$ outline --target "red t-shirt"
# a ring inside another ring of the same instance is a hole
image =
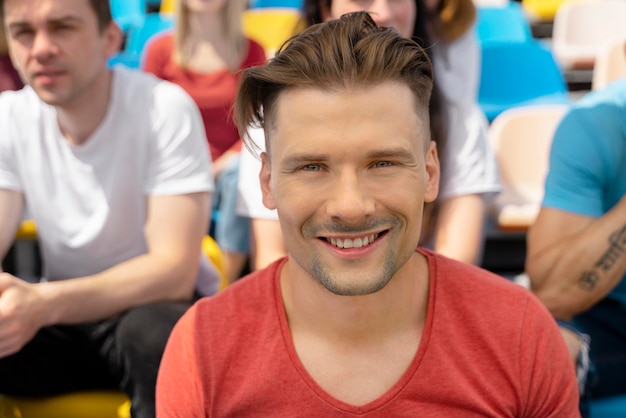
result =
[[[578,417],[578,395],[573,365],[555,322],[543,305],[527,290],[489,272],[419,249],[428,258],[430,273],[429,302],[426,322],[419,348],[411,364],[397,383],[381,397],[363,406],[352,406],[333,398],[314,381],[300,362],[291,338],[279,286],[280,271],[285,259],[245,278],[213,297],[202,299],[187,312],[174,329],[162,360],[157,386],[157,416],[165,418],[178,417],[426,417],[512,417],[561,418]]]
[[[169,33],[157,38],[151,42],[148,48],[144,63],[144,69],[163,79],[179,85],[191,96],[196,103],[201,113],[213,161],[229,149],[240,150],[242,144],[231,114],[237,88],[238,74],[226,70],[205,74],[197,73],[184,69],[174,62],[173,57],[174,43],[173,34]],[[262,46],[252,40],[248,40],[248,52],[240,66],[240,70],[253,66],[265,64],[266,59],[265,53]]]

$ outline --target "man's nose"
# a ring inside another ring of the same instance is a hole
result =
[[[372,215],[375,211],[375,202],[364,182],[356,173],[343,173],[338,175],[334,181],[335,183],[331,189],[331,196],[327,205],[327,214],[332,217],[338,219],[348,222],[355,222]]]
[[[35,35],[33,40],[32,49],[32,54],[35,58],[39,60],[46,59],[52,56],[56,53],[58,48],[54,41],[50,35],[47,31],[38,31]]]

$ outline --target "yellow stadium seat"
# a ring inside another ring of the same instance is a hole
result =
[[[167,14],[173,14],[175,11],[176,0],[162,0],[161,2],[160,9],[160,13]]]
[[[522,0],[522,6],[531,21],[548,22],[553,21],[555,15],[560,5],[567,0]]]
[[[116,391],[92,391],[88,392],[80,392],[50,397],[34,398],[25,398],[0,395],[0,418],[122,418],[130,418],[130,401],[124,393]]]
[[[291,8],[259,8],[257,9],[249,9],[244,12],[242,26],[246,36],[256,41],[265,48],[268,58],[272,57],[281,45],[289,38],[301,29],[300,13],[297,9]]]
[[[37,239],[37,232],[35,222],[32,220],[24,220],[20,225],[16,235],[16,239]]]
[[[216,268],[220,276],[219,290],[222,290],[227,287],[229,283],[223,263],[223,258],[221,250],[218,245],[212,237],[208,235],[206,235],[203,240],[202,245],[202,249],[204,253],[209,259]]]

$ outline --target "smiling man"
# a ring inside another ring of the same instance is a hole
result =
[[[267,140],[260,177],[265,206],[277,209],[289,256],[251,275],[214,297],[200,301],[177,324],[166,348],[157,383],[157,414],[162,417],[293,416],[552,417],[578,417],[578,399],[573,367],[554,320],[531,293],[487,272],[418,248],[424,203],[437,198],[440,163],[429,133],[428,101],[432,86],[432,69],[426,54],[418,45],[390,29],[378,28],[367,13],[360,12],[310,28],[291,40],[267,65],[243,72],[235,111],[241,133],[256,122],[264,128]]]

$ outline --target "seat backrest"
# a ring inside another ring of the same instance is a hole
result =
[[[596,56],[596,62],[593,70],[592,89],[595,90],[602,88],[608,84],[620,78],[626,77],[626,37],[607,40],[601,47]]]
[[[125,32],[127,32],[129,28],[138,24],[143,20],[147,12],[147,5],[146,0],[110,0],[111,13],[113,18],[120,28]]]
[[[174,25],[174,17],[170,15],[163,15],[159,13],[152,13],[145,16],[141,25],[129,29],[128,37],[125,49],[125,52],[141,55],[150,38],[160,33],[173,29]]]
[[[553,50],[556,58],[564,68],[592,68],[594,63],[596,54],[601,45],[608,40],[617,37],[626,37],[626,0],[577,0],[564,2],[557,11],[554,20],[552,39]]]
[[[503,7],[508,6],[511,1],[512,0],[474,0],[474,5],[477,7]]]
[[[294,8],[257,8],[246,10],[243,15],[242,27],[246,36],[256,41],[263,46],[268,57],[272,57],[277,49],[290,37],[298,31],[301,17],[300,12]]]
[[[478,97],[480,101],[495,101],[512,105],[543,96],[567,93],[567,87],[562,73],[549,49],[536,41],[520,43],[488,43],[482,46],[482,59],[480,85]]]
[[[545,178],[548,170],[550,149],[555,130],[568,108],[568,105],[534,105],[519,107],[505,111],[495,118],[489,128],[489,138],[499,166],[503,190],[501,194],[504,200],[520,204],[531,204],[540,205],[543,194]]]
[[[532,39],[532,34],[530,26],[519,3],[514,2],[510,2],[503,6],[481,6],[477,7],[477,15],[475,28],[478,40],[481,45],[490,42],[526,42]]]
[[[250,0],[250,8],[265,8],[269,7],[271,8],[282,7],[300,9],[302,6],[303,0]]]

